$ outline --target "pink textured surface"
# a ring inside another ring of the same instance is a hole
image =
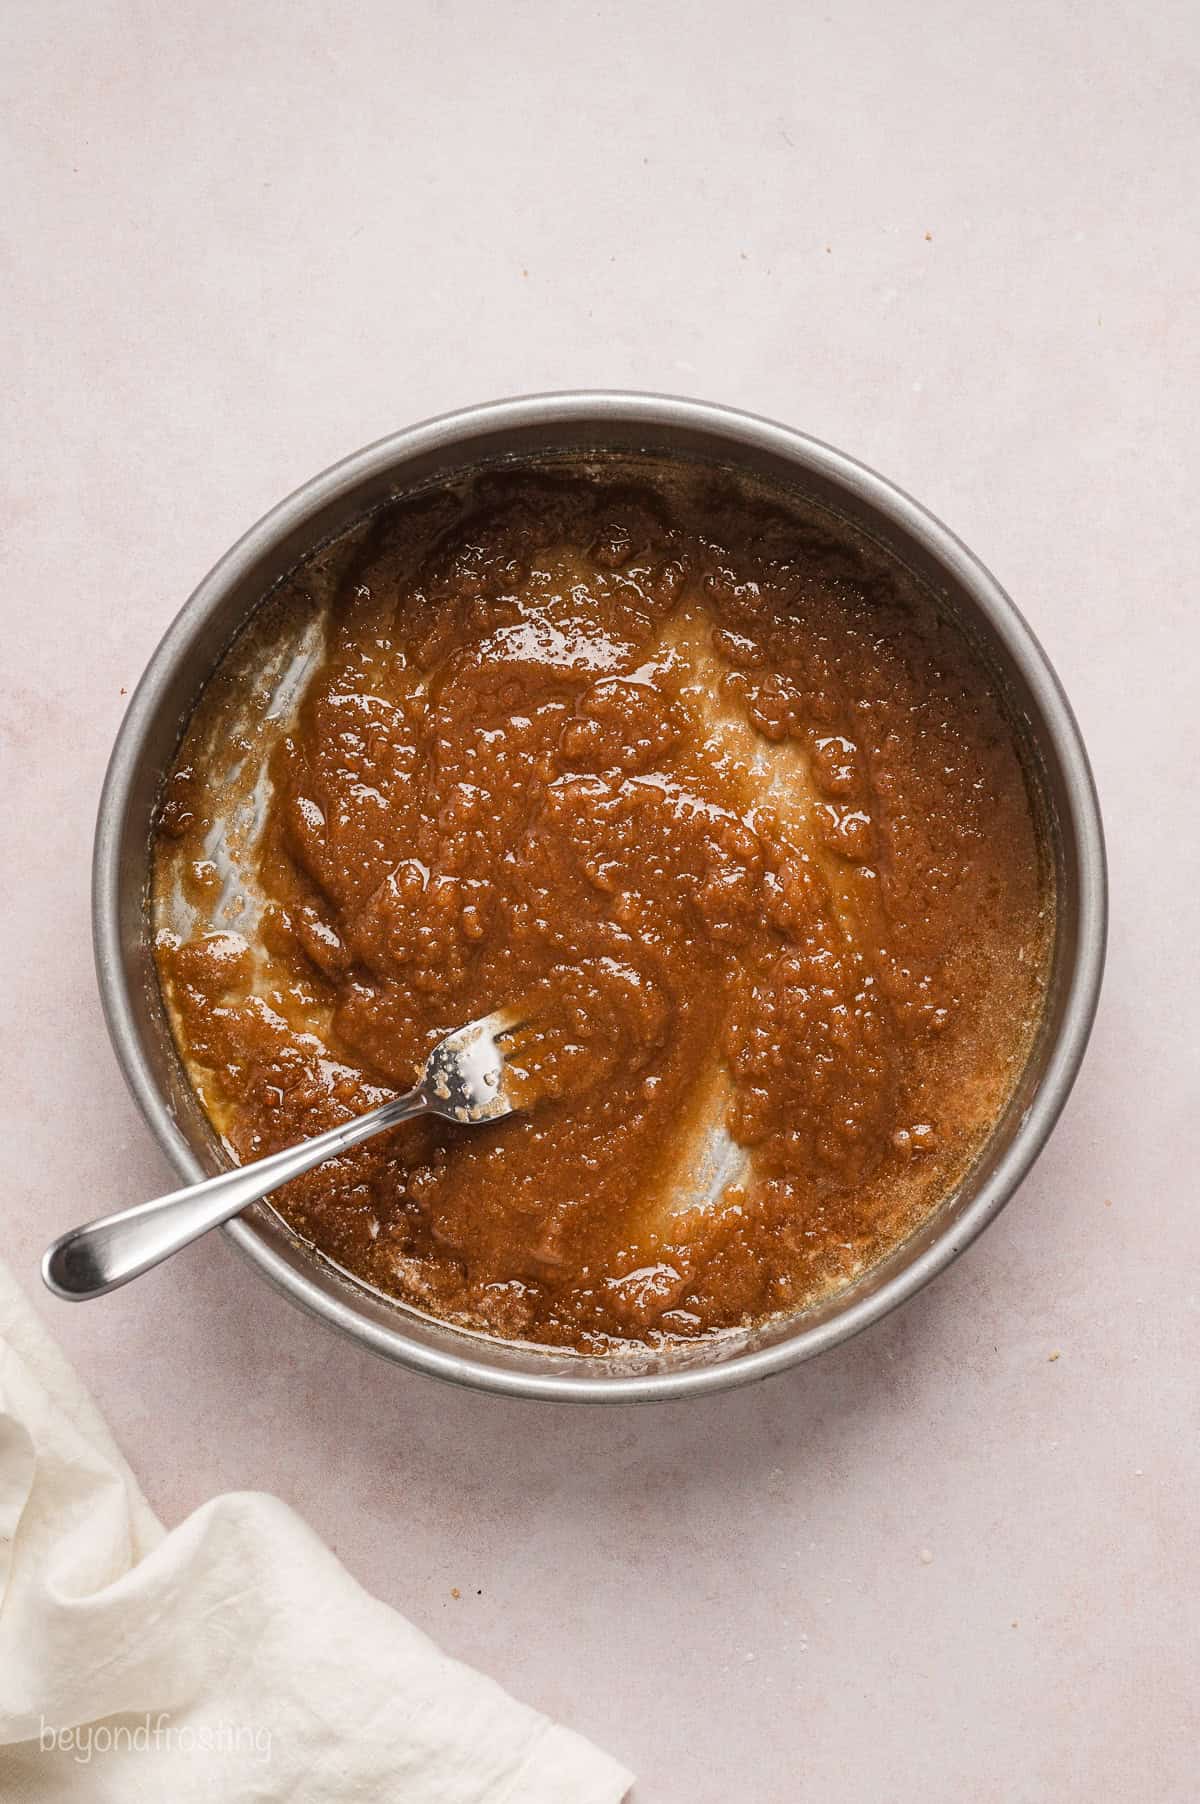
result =
[[[1196,238],[1200,24],[1191,0],[1066,7],[908,4],[659,6],[271,5],[126,4],[9,9],[2,62],[6,270],[0,301],[9,456],[3,479],[3,957],[7,1255],[92,1386],[157,1508],[172,1522],[219,1488],[268,1487],[296,1505],[368,1585],[516,1693],[597,1738],[639,1771],[638,1804],[896,1800],[941,1804],[1180,1801],[1194,1797],[1197,1496],[1197,828]],[[787,419],[862,456],[929,503],[991,564],[1027,613],[1068,685],[1094,758],[1110,839],[1114,912],[1107,990],[1085,1071],[1049,1151],[1006,1215],[946,1277],[882,1327],[810,1368],[706,1403],[604,1413],[488,1401],[405,1376],[307,1323],[216,1241],[101,1304],[73,1310],[40,1293],[35,1260],[51,1233],[99,1208],[153,1194],[170,1176],[121,1087],[94,996],[88,935],[88,859],[96,793],[127,690],[193,582],[247,523],[316,468],[399,423],[497,393],[580,385],[646,386],[723,399]]]

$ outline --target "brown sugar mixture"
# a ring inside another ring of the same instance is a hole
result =
[[[702,1336],[802,1306],[862,1272],[906,1235],[960,1178],[1010,1094],[1039,1019],[1053,919],[1051,881],[1036,825],[1039,804],[993,675],[913,578],[830,518],[743,493],[712,473],[671,481],[651,466],[500,475],[391,506],[304,564],[262,609],[197,710],[167,788],[155,860],[158,969],[186,1065],[210,1117],[240,1160],[256,1159],[410,1087],[434,1042],[465,1022],[518,1000],[557,1022],[552,1092],[527,1111],[484,1129],[418,1120],[294,1182],[275,1199],[293,1230],[358,1279],[434,1314],[498,1335],[584,1350]],[[261,674],[298,622],[309,633],[309,665],[274,687]]]

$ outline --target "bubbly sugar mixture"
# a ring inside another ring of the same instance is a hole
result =
[[[671,483],[650,469],[497,475],[390,507],[304,564],[264,607],[198,708],[168,783],[155,854],[158,970],[184,1060],[206,1109],[237,1158],[252,1160],[408,1088],[435,1041],[469,1020],[516,1001],[556,1022],[552,1080],[538,1106],[489,1128],[416,1121],[292,1183],[275,1201],[296,1232],[356,1277],[425,1311],[502,1336],[586,1350],[704,1336],[802,1306],[860,1273],[914,1227],[961,1176],[1014,1087],[1040,1014],[1054,911],[1033,783],[992,673],[909,575],[831,519],[742,493],[711,473]],[[233,694],[252,695],[270,644],[301,617],[323,645],[294,706],[263,702],[240,739],[241,774],[221,777]],[[228,925],[216,848],[256,782],[266,821],[253,846],[256,924]]]

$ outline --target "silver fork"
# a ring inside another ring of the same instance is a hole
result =
[[[499,1121],[531,1099],[519,1081],[506,1080],[505,1052],[523,1023],[516,1011],[501,1011],[452,1032],[434,1048],[414,1089],[296,1146],[76,1228],[57,1239],[43,1256],[42,1276],[49,1289],[63,1299],[80,1300],[102,1295],[137,1277],[285,1183],[370,1138],[416,1116],[429,1112],[468,1126]]]

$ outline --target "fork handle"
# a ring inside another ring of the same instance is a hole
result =
[[[78,1301],[104,1294],[130,1281],[289,1181],[377,1134],[427,1110],[430,1102],[421,1086],[308,1140],[249,1164],[236,1167],[153,1200],[98,1219],[69,1231],[52,1244],[42,1260],[42,1276],[49,1289],[63,1299]]]

